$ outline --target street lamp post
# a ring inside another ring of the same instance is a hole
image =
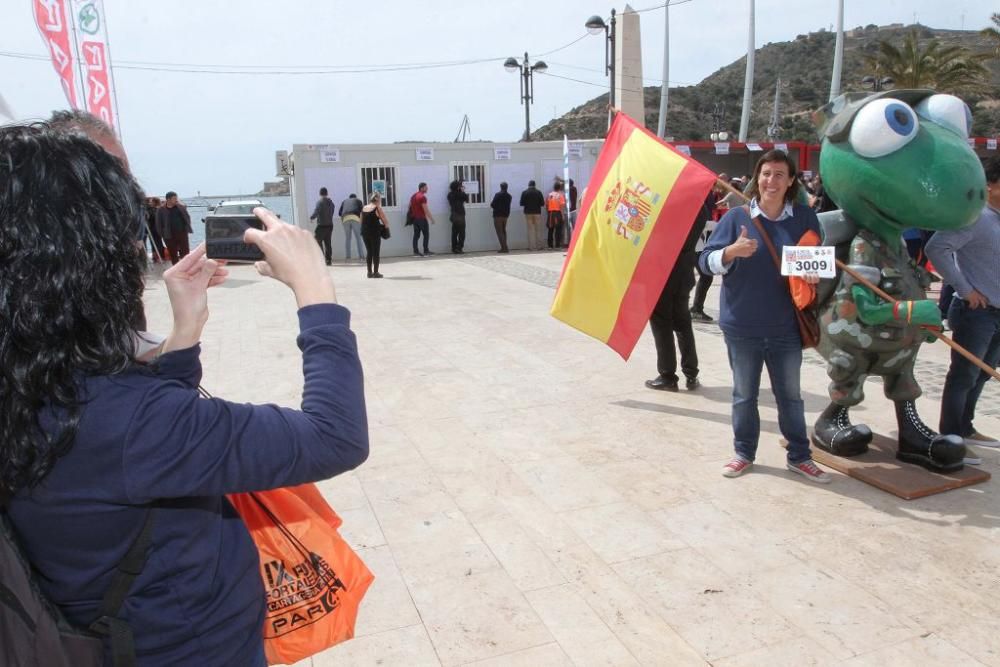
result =
[[[527,51],[525,51],[523,65],[513,57],[508,57],[504,63],[504,68],[509,72],[520,71],[521,101],[525,108],[525,130],[524,141],[531,141],[530,134],[530,105],[533,101],[533,73],[537,71],[542,72],[547,69],[546,62],[539,60],[534,65],[530,65]]]
[[[729,133],[722,129],[725,123],[726,107],[725,102],[715,103],[712,113],[713,125],[713,130],[710,135],[711,141],[727,141],[729,137]]]
[[[599,34],[603,31],[606,37],[605,49],[606,61],[606,73],[610,78],[609,111],[609,127],[615,102],[615,37],[616,11],[612,8],[608,24],[601,17],[596,15],[591,17],[586,21],[585,26],[590,34]]]
[[[879,92],[886,88],[886,87],[894,85],[894,80],[890,77],[881,77],[878,71],[879,67],[876,64],[874,76],[866,76],[860,81],[864,86],[870,88],[875,92]]]

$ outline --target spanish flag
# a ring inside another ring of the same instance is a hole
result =
[[[578,220],[550,312],[552,316],[608,345],[627,360],[641,335],[701,207],[717,178],[710,170],[677,151],[623,113],[617,113],[592,174],[578,214]]]

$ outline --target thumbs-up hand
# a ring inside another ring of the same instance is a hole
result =
[[[749,237],[747,227],[742,224],[739,236],[734,243],[726,247],[724,254],[724,262],[728,263],[736,258],[752,256],[757,250],[758,245],[758,241]]]

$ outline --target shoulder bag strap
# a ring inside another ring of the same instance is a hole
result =
[[[760,222],[758,217],[753,217],[752,221],[760,234],[766,245],[778,270],[779,276],[782,277],[788,290],[789,296],[791,299],[791,286],[790,279],[785,276],[780,276],[781,272],[781,265],[779,256],[772,241]],[[797,312],[803,309],[796,307]],[[792,299],[793,305],[795,307],[794,299]]]
[[[770,253],[775,264],[778,269],[780,276],[781,266],[780,259],[773,243],[770,237],[759,220],[759,216],[752,216],[751,220],[761,236]],[[750,208],[747,204],[740,207],[750,216]]]
[[[760,222],[758,217],[753,217],[752,221],[762,238],[780,274],[781,265],[779,257],[775,247],[770,237]]]
[[[144,568],[147,561],[153,526],[153,510],[151,506],[147,508],[146,517],[142,529],[119,564],[111,584],[105,594],[99,609],[97,620],[90,627],[91,631],[110,637],[114,667],[131,667],[136,664],[134,639],[131,627],[117,616],[125,600],[134,581]]]

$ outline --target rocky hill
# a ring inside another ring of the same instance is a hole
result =
[[[755,56],[755,73],[749,140],[767,140],[766,132],[773,110],[776,80],[781,77],[780,107],[782,140],[816,140],[810,118],[811,112],[826,102],[829,93],[835,37],[834,33],[824,30],[797,37],[794,41],[768,44],[758,49]],[[735,137],[740,123],[746,57],[744,57],[708,76],[696,86],[670,88],[667,135],[679,140],[706,140],[714,128],[713,113],[717,104],[724,105],[723,128]],[[957,44],[978,52],[990,51],[988,40],[975,31],[937,30],[918,25],[878,27],[870,25],[845,32],[842,91],[863,90],[860,79],[871,74],[863,58],[866,54],[876,54],[879,39],[901,44],[908,30],[916,29],[922,41],[933,37],[948,45]],[[604,94],[576,108],[532,133],[532,138],[538,140],[561,139],[564,133],[573,139],[604,137],[608,96]],[[992,73],[992,89],[982,96],[964,96],[974,112],[973,134],[977,136],[997,136],[1000,132],[1000,61],[994,59],[987,64]],[[646,125],[655,131],[658,120],[660,87],[644,88]]]

